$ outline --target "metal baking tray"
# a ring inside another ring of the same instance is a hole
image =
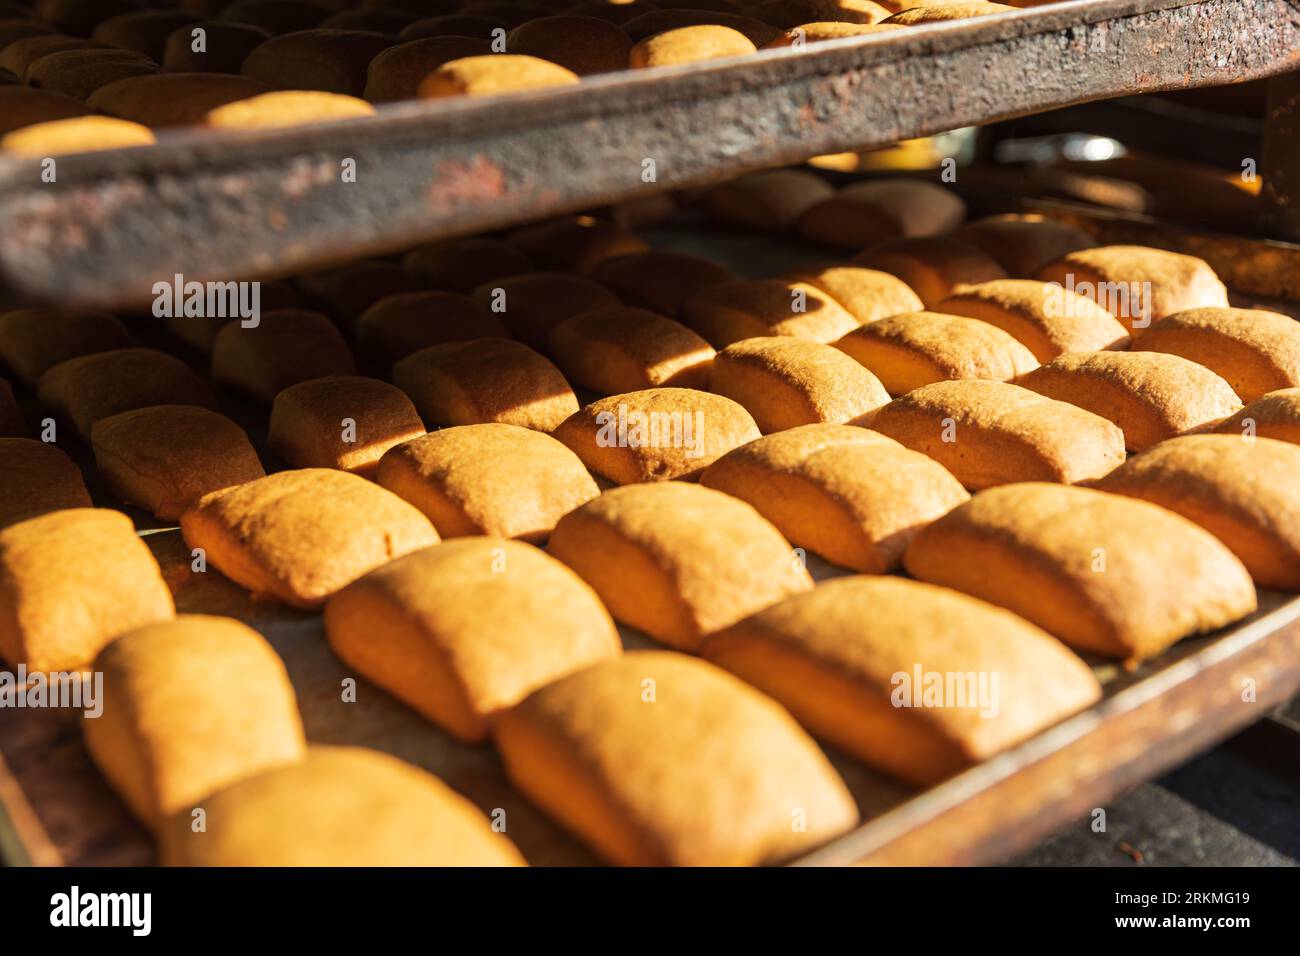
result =
[[[1300,10],[1292,0],[1073,0],[991,16],[775,51],[725,62],[612,74],[571,87],[500,98],[400,104],[384,108],[377,117],[289,130],[217,134],[172,134],[155,147],[59,158],[56,183],[44,182],[36,160],[0,159],[0,294],[53,301],[118,304],[146,296],[154,281],[180,273],[193,280],[242,278],[297,271],[332,260],[378,254],[442,235],[473,233],[556,213],[721,179],[745,171],[1115,96],[1246,81],[1300,67]],[[356,160],[357,182],[341,182],[341,162]],[[656,181],[643,183],[643,159],[655,160]]]

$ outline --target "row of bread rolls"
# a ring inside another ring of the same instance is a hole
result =
[[[131,3],[59,0],[39,3],[0,22],[0,150],[36,156],[151,144],[156,129],[183,126],[246,128],[294,125],[371,115],[374,103],[425,97],[487,95],[578,83],[582,77],[624,69],[688,63],[927,22],[1006,11],[1015,7],[991,3],[924,4],[905,12],[868,0],[773,0],[750,6],[717,0],[697,10],[688,2],[543,4],[492,0],[430,4],[414,9],[290,0],[239,0],[226,4],[181,3],[160,8]]]

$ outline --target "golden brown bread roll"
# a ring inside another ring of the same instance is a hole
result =
[[[1227,434],[1183,436],[1165,441],[1130,460],[1095,486],[1102,490],[1145,500],[1177,513],[1200,525],[1222,542],[1242,561],[1258,585],[1300,591],[1300,446],[1267,438],[1249,439]]]
[[[874,375],[843,352],[831,346],[787,337],[760,337],[740,340],[721,350],[712,364],[709,390],[732,399],[747,409],[763,434],[817,422],[865,424],[878,409],[889,402],[889,395]]]
[[[521,343],[502,338],[483,338],[431,346],[411,354],[393,366],[392,380],[409,396],[427,425],[435,426],[502,422],[549,432],[578,410],[578,402],[569,384],[551,362]]]
[[[27,85],[40,89],[60,93],[85,101],[99,89],[118,80],[159,73],[158,67],[144,55],[131,51],[111,49],[73,49],[48,54],[33,62],[27,70]]]
[[[0,528],[53,511],[72,508],[91,508],[92,503],[79,468],[67,455],[53,444],[18,436],[0,438],[0,484],[6,491],[0,499]]]
[[[213,110],[226,105],[240,102],[267,92],[268,86],[251,78],[226,74],[174,73],[169,72],[127,78],[104,85],[88,98],[89,105],[102,112],[154,128],[191,125],[204,122]]]
[[[83,440],[89,440],[91,428],[97,420],[126,411],[153,405],[174,404],[214,407],[215,400],[207,384],[180,360],[153,349],[125,348],[76,357],[53,366],[42,375],[37,390],[39,401],[59,417],[72,423]]]
[[[1049,481],[1070,484],[1098,479],[1122,463],[1125,457],[1124,435],[1114,423],[1079,407],[1047,398],[1013,384],[981,380],[939,382],[913,390],[881,409],[872,420],[872,428],[943,464],[970,490],[1023,481]]]
[[[204,21],[179,28],[168,36],[160,62],[166,70],[177,72],[192,72],[238,74],[243,62],[254,49],[270,37],[270,33],[262,28],[247,24],[221,21]],[[201,42],[195,34],[196,29],[202,29]]]
[[[229,419],[206,408],[192,405],[154,405],[117,414],[96,421],[89,434],[98,469],[110,492],[119,499],[142,508],[165,520],[174,520],[207,493],[263,477],[266,472],[243,430]]]
[[[379,53],[398,43],[394,38],[363,31],[323,29],[309,29],[274,36],[250,52],[240,69],[242,74],[277,90],[314,90],[360,97],[364,92],[369,64]]]
[[[1096,242],[1087,232],[1036,214],[1008,214],[983,218],[963,225],[953,233],[953,237],[981,249],[999,263],[1010,277],[1022,279],[1034,278],[1048,264],[1073,252],[1097,246]]]
[[[219,19],[257,26],[273,35],[277,35],[314,28],[329,14],[329,8],[311,0],[236,0],[222,9]]]
[[[490,337],[509,338],[509,333],[499,319],[466,295],[439,291],[423,291],[385,296],[360,314],[354,329],[357,352],[364,362],[384,373],[400,360],[430,346]]]
[[[1228,307],[1226,288],[1206,262],[1192,256],[1140,246],[1103,246],[1072,252],[1043,267],[1037,277],[1043,281],[1060,283],[1066,288],[1093,299],[1113,314],[1131,330],[1138,330],[1177,312],[1197,308]]]
[[[161,833],[161,862],[174,866],[292,867],[349,866],[523,866],[523,859],[505,834],[497,833],[479,810],[431,774],[379,751],[347,747],[310,747],[304,761],[257,775],[221,790],[204,801],[207,829],[195,833],[189,814],[177,814]]]
[[[1048,634],[1003,609],[944,588],[892,577],[856,576],[827,582],[813,591],[788,598],[706,639],[701,654],[783,704],[809,731],[863,761],[915,785],[928,785],[1005,750],[1099,700],[1102,690],[1087,665]],[[936,704],[929,704],[930,680],[946,682]]]
[[[620,28],[602,19],[569,15],[557,15],[532,19],[512,29],[505,40],[508,53],[526,55],[556,63],[581,77],[626,69],[632,42]]]
[[[700,24],[667,30],[641,39],[631,48],[627,66],[634,69],[668,66],[747,55],[758,51],[756,45],[742,33],[730,27],[711,24]]]
[[[534,264],[523,252],[512,244],[499,239],[469,237],[442,240],[422,246],[407,253],[402,260],[403,267],[415,274],[431,288],[464,293],[469,293],[488,281],[534,271]]]
[[[146,55],[156,62],[162,61],[168,36],[174,31],[196,22],[197,18],[191,13],[176,9],[149,9],[122,13],[99,22],[91,34],[93,39],[115,47],[137,51]]]
[[[839,189],[833,195],[807,210],[798,222],[799,233],[812,241],[847,249],[859,249],[887,240],[909,237],[933,236],[951,231],[965,218],[966,204],[950,190],[926,180],[906,178],[892,178],[854,183]]]
[[[682,324],[647,310],[619,305],[586,311],[555,325],[549,332],[547,351],[568,380],[578,386],[603,394],[614,394],[664,386],[703,389],[708,383],[715,352],[705,340]]]
[[[742,406],[726,397],[689,388],[652,388],[604,398],[582,408],[554,430],[555,437],[572,449],[589,469],[620,485],[693,477],[724,453],[761,435],[752,417]]]
[[[1213,536],[1185,518],[1149,503],[1089,489],[1040,483],[1021,483],[987,490],[919,532],[904,555],[904,568],[917,579],[953,588],[1011,610],[1079,649],[1135,662],[1159,653],[1183,637],[1220,628],[1255,611],[1255,590],[1243,564]]]
[[[918,529],[969,498],[956,478],[935,461],[875,432],[850,426],[818,424],[801,426],[761,438],[726,454],[702,473],[700,483],[748,502],[793,544],[813,551],[835,564],[869,573],[884,573],[897,568],[907,544]]]
[[[583,277],[560,272],[531,272],[486,281],[473,292],[474,300],[503,322],[510,335],[534,349],[542,351],[546,350],[550,328],[576,315],[597,308],[618,307],[619,298],[596,282]]]
[[[588,273],[600,263],[616,256],[648,251],[648,244],[632,232],[607,221],[584,215],[550,220],[523,227],[510,233],[509,241],[541,269]]]
[[[77,36],[88,36],[97,25],[107,19],[126,12],[140,9],[144,4],[138,0],[38,0],[32,5],[34,18],[50,24],[67,34]]]
[[[905,10],[888,18],[885,23],[913,26],[986,16],[996,14],[1017,11],[1016,7],[998,3],[977,1],[975,2],[959,2],[931,5]]]
[[[303,309],[284,309],[264,312],[256,326],[246,327],[239,321],[229,322],[220,329],[213,342],[211,373],[213,380],[269,406],[280,391],[300,382],[328,375],[353,375],[356,370],[351,354],[337,328],[322,314]]]
[[[560,519],[548,543],[548,553],[569,565],[594,588],[615,619],[673,647],[694,651],[704,636],[790,594],[813,587],[803,562],[780,532],[747,503],[716,490],[685,482],[651,482],[610,490]]]
[[[889,241],[878,244],[855,256],[852,264],[889,273],[898,277],[914,290],[928,309],[934,309],[938,303],[965,285],[980,283],[1007,278],[1000,265],[978,248],[950,237],[925,237]]]
[[[27,433],[26,423],[19,407],[11,385],[7,380],[0,379],[0,437],[25,437]]]
[[[367,101],[348,95],[318,91],[299,91],[293,90],[265,93],[220,106],[207,112],[202,119],[203,126],[218,129],[249,129],[278,128],[358,118],[374,115],[374,108]]]
[[[793,227],[810,208],[832,196],[835,190],[821,177],[809,171],[797,169],[779,169],[744,175],[709,190],[705,201],[708,212],[716,219],[741,228],[769,232],[784,231]]]
[[[34,388],[42,375],[60,362],[83,355],[126,347],[129,343],[128,332],[120,321],[109,313],[70,307],[35,307],[16,310],[0,315],[0,364],[18,381],[30,389]]]
[[[181,529],[188,547],[204,549],[209,564],[254,594],[307,610],[322,606],[331,595],[355,579],[397,557],[436,543],[440,539],[430,523],[418,510],[382,488],[355,475],[333,469],[306,469],[281,472],[207,495],[181,517]]]
[[[891,395],[901,395],[921,386],[947,380],[964,379],[1010,380],[1037,367],[1038,363],[1031,352],[1002,329],[977,320],[934,312],[922,311],[891,316],[856,328],[833,344],[873,372]]]
[[[491,53],[489,42],[485,39],[462,36],[437,36],[404,42],[383,51],[373,58],[369,64],[364,95],[366,99],[377,103],[413,99],[417,98],[419,86],[425,77],[447,62],[468,57],[487,55]]]
[[[0,140],[0,152],[32,157],[44,157],[64,154],[152,145],[156,139],[149,128],[133,122],[101,116],[85,116],[30,125],[5,135]]]
[[[858,320],[829,295],[813,285],[795,280],[772,278],[735,281],[706,288],[690,298],[683,307],[681,320],[717,348],[723,348],[742,339],[764,336],[789,336],[823,343],[834,342],[859,325]]]
[[[870,0],[763,0],[752,8],[754,15],[765,22],[784,29],[794,28],[801,24],[820,21],[843,22],[855,25],[874,24],[886,19],[892,13],[887,8]]]
[[[27,69],[36,60],[50,53],[76,49],[108,49],[111,45],[90,39],[63,36],[59,34],[44,34],[27,37],[7,44],[0,39],[0,67],[9,70],[19,82],[25,81]],[[3,21],[0,21],[0,37],[4,35]]]
[[[622,649],[614,623],[592,589],[565,565],[531,545],[498,537],[473,537],[444,543],[401,558],[360,578],[331,598],[325,610],[325,628],[331,649],[348,665],[459,739],[473,743],[484,742],[498,717],[533,691],[578,670],[621,655]]]
[[[1264,437],[1300,444],[1300,388],[1290,388],[1269,393],[1247,405],[1213,430],[1217,432],[1253,437]]]
[[[847,311],[860,324],[870,323],[889,316],[903,313],[921,311],[923,306],[919,297],[905,282],[888,273],[859,267],[831,265],[798,267],[786,273],[789,278],[818,288]]]
[[[1226,308],[1203,308],[1176,313],[1139,332],[1133,347],[1140,351],[1169,353],[1198,363],[1222,377],[1244,402],[1251,402],[1270,392],[1300,385],[1300,323],[1288,315],[1262,310]]]
[[[1003,279],[964,287],[940,302],[936,308],[940,312],[976,319],[995,326],[1012,336],[1029,350],[1039,362],[1049,362],[1064,353],[1127,349],[1129,345],[1129,333],[1122,323],[1093,300],[1051,284],[1021,279]]]
[[[0,135],[5,135],[33,124],[84,116],[89,113],[89,109],[81,102],[67,95],[23,86],[0,86]]]
[[[419,98],[440,98],[465,95],[494,96],[531,90],[577,84],[580,80],[579,76],[562,66],[536,57],[508,54],[489,54],[466,57],[446,62],[424,78],[417,89]]]
[[[685,303],[690,297],[706,288],[735,280],[735,275],[723,265],[698,256],[663,250],[652,250],[604,259],[589,270],[590,276],[611,290],[628,305],[644,308],[674,318],[679,316]]]
[[[753,17],[744,15],[737,11],[723,12],[686,7],[682,8],[668,8],[648,11],[622,24],[623,28],[635,44],[652,36],[676,29],[697,26],[715,25],[731,29],[742,34],[757,48],[766,44],[780,34],[780,30]]]
[[[1018,384],[1048,397],[1079,406],[1115,423],[1123,430],[1128,450],[1141,451],[1160,441],[1191,431],[1208,430],[1243,407],[1241,401],[1228,384],[1212,371],[1186,359],[1161,353],[1133,351],[1066,354],[1020,378]]]
[[[780,36],[764,45],[763,49],[777,49],[831,40],[903,29],[901,25],[877,23],[869,24],[838,21],[813,21],[800,23],[788,29]]]
[[[389,451],[380,461],[376,481],[425,513],[443,539],[485,534],[539,543],[546,539],[561,516],[599,495],[599,488],[576,455],[558,440],[536,430],[494,422],[445,428],[407,442]]]
[[[0,656],[12,665],[25,665],[29,672],[59,672],[86,668],[105,645],[133,628],[174,617],[174,603],[156,561],[126,516],[116,511],[86,507],[52,511],[0,529],[0,631]]]
[[[86,747],[94,763],[139,820],[155,832],[174,814],[188,815],[205,798],[231,784],[264,771],[300,761],[307,749],[294,691],[281,659],[260,634],[234,619],[201,615],[183,615],[128,631],[97,655],[92,670],[103,675],[102,714],[83,722]]]
[[[275,396],[270,417],[268,443],[271,452],[293,468],[333,468],[373,478],[382,456],[392,447],[427,433],[407,395],[395,386],[377,379],[339,375],[308,380],[289,386]]]
[[[782,707],[720,669],[682,654],[641,650],[576,673],[534,693],[500,720],[496,736],[509,779],[529,798],[608,861],[621,865],[682,865],[731,866],[782,862],[854,826],[859,816],[847,789],[824,755]]]
[[[296,286],[309,306],[327,315],[345,330],[352,330],[361,314],[377,302],[387,296],[421,291],[422,285],[419,279],[395,263],[382,260],[363,260],[317,271],[296,277]]]

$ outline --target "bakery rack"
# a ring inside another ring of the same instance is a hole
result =
[[[57,183],[43,183],[37,161],[0,159],[0,297],[118,304],[144,298],[156,277],[178,273],[197,280],[301,271],[333,260],[379,254],[440,236],[471,233],[654,192],[710,182],[750,170],[1133,93],[1236,83],[1300,69],[1300,9],[1295,0],[1071,0],[992,16],[763,53],[729,62],[630,72],[589,79],[578,86],[481,100],[397,104],[371,118],[271,132],[165,136],[156,147],[60,158]],[[341,182],[340,162],[355,159],[357,182]],[[655,159],[656,182],[641,181],[645,158]]]

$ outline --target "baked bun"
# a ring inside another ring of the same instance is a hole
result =
[[[800,266],[786,274],[790,279],[814,286],[833,299],[861,324],[867,324],[893,315],[924,310],[923,304],[911,287],[897,277],[885,272],[852,266]]]
[[[1221,542],[1189,520],[1153,504],[1089,489],[1039,483],[1023,483],[988,489],[921,531],[913,540],[904,556],[904,568],[917,579],[953,588],[1011,610],[1078,649],[1134,662],[1157,654],[1184,637],[1221,628],[1256,610],[1255,590],[1245,567]]]
[[[615,619],[674,647],[693,652],[704,636],[790,594],[812,589],[812,579],[786,539],[749,504],[715,490],[681,482],[659,482],[614,489],[572,511],[558,522],[547,547],[550,554],[569,565],[594,588]]]
[[[377,55],[397,43],[396,39],[368,31],[329,29],[310,29],[291,32],[273,37],[251,51],[240,68],[242,74],[277,90],[321,91],[360,97],[365,89],[368,65]]]
[[[0,137],[34,124],[84,116],[91,112],[85,104],[68,95],[24,86],[12,85],[0,85]]]
[[[0,137],[0,153],[37,158],[66,154],[152,145],[156,141],[153,133],[146,127],[136,123],[104,116],[85,116],[30,125]]]
[[[202,125],[212,129],[257,129],[280,128],[360,118],[375,115],[375,109],[370,103],[358,97],[338,93],[310,90],[282,90],[257,95],[219,106],[207,112],[202,118]]]
[[[211,372],[213,380],[266,405],[270,405],[281,391],[298,383],[330,375],[355,375],[356,369],[351,353],[335,325],[323,314],[303,309],[285,309],[264,312],[256,326],[246,327],[239,321],[229,322],[220,329],[213,342]]]
[[[647,243],[630,231],[607,221],[582,215],[548,220],[519,228],[509,234],[509,242],[539,267],[548,270],[589,273],[604,261],[618,256],[649,251]]]
[[[236,0],[221,9],[220,19],[256,26],[273,35],[277,35],[311,29],[318,26],[329,13],[330,5],[318,3],[313,0]]]
[[[20,436],[0,438],[0,487],[5,488],[0,500],[0,528],[50,512],[72,508],[92,508],[92,503],[79,468],[64,452],[52,444]]]
[[[400,558],[360,578],[331,598],[325,610],[325,628],[331,648],[348,667],[386,690],[461,741],[486,742],[494,720],[533,691],[578,670],[621,655],[622,650],[615,624],[591,588],[565,565],[530,545],[497,537],[473,537],[445,543]]]
[[[35,88],[66,95],[85,102],[99,89],[120,80],[139,76],[159,74],[159,67],[146,56],[132,51],[109,49],[70,49],[47,54],[33,62],[27,70],[26,84]]]
[[[422,291],[388,296],[379,300],[361,314],[354,327],[357,353],[363,362],[384,373],[390,371],[395,363],[427,347],[490,337],[509,338],[509,334],[499,318],[464,294],[440,291]]]
[[[749,503],[794,545],[813,551],[834,564],[869,573],[884,573],[897,568],[907,544],[918,529],[970,498],[957,479],[939,463],[871,430],[840,425],[817,424],[797,427],[758,439],[723,456],[701,474],[700,483]]]
[[[444,63],[421,81],[417,91],[419,98],[442,98],[465,95],[494,96],[531,90],[578,84],[580,76],[562,66],[536,57],[507,54],[489,54],[461,58]]]
[[[535,57],[558,64],[579,76],[585,76],[627,69],[632,42],[620,28],[604,20],[587,16],[557,15],[532,19],[512,29],[506,39],[506,48],[511,53]]]
[[[664,386],[702,389],[707,384],[715,353],[712,346],[689,328],[669,318],[635,307],[614,306],[583,312],[552,327],[549,334],[548,353],[568,379],[577,386],[603,394],[614,394]]]
[[[855,576],[826,582],[810,593],[795,595],[707,638],[701,655],[777,700],[814,735],[859,759],[913,785],[927,786],[1021,742],[1100,699],[1101,688],[1088,666],[1047,633],[1003,609],[945,588],[893,577]],[[927,677],[948,674],[966,675],[968,681],[957,686],[953,698],[926,705]]]
[[[90,439],[99,472],[112,495],[148,511],[163,520],[174,520],[207,493],[262,478],[266,472],[243,430],[228,418],[206,408],[189,405],[157,405],[132,410],[98,420],[91,429]]]
[[[78,356],[124,348],[129,345],[129,335],[121,322],[109,313],[77,308],[38,307],[14,310],[0,315],[0,362],[12,377],[29,389],[34,389],[43,374],[57,364]]]
[[[1252,402],[1215,428],[1216,432],[1252,437],[1263,437],[1300,444],[1300,388],[1290,388],[1269,393]]]
[[[492,50],[488,40],[466,36],[435,36],[405,42],[382,51],[372,59],[368,67],[364,98],[377,103],[417,99],[420,82],[428,75],[443,65],[453,60],[490,54]]]
[[[395,263],[376,259],[369,259],[307,273],[296,278],[295,285],[308,306],[327,315],[343,329],[351,331],[362,314],[377,302],[389,296],[423,291],[421,280]]]
[[[254,25],[216,20],[209,20],[175,29],[167,38],[160,63],[168,72],[193,72],[238,74],[243,62],[251,52],[270,37],[270,33]],[[194,50],[194,30],[200,26],[206,33],[206,49]]]
[[[540,543],[548,537],[559,518],[598,495],[600,490],[577,456],[561,442],[542,432],[502,422],[448,427],[393,448],[380,460],[377,476],[379,484],[415,506],[429,518],[442,538],[485,534]]]
[[[1010,277],[1020,279],[1032,278],[1051,262],[1074,252],[1096,246],[1096,242],[1091,235],[1079,229],[1035,214],[1009,214],[987,217],[967,223],[954,231],[953,237],[981,249],[999,263]]]
[[[481,237],[464,237],[440,240],[417,248],[405,254],[402,260],[402,266],[417,276],[431,288],[464,293],[469,293],[488,281],[535,271],[536,267],[528,256],[514,245],[503,240]]]
[[[550,432],[579,409],[577,399],[564,377],[552,363],[523,344],[503,338],[482,338],[431,346],[410,355],[393,365],[393,381],[409,396],[425,422],[431,426],[479,424],[486,422],[502,422]]]
[[[748,55],[757,52],[755,44],[742,33],[727,26],[712,24],[699,24],[667,30],[641,39],[630,50],[628,66],[633,69],[669,66]]]
[[[909,178],[891,178],[854,183],[840,188],[834,195],[807,210],[798,223],[799,232],[809,240],[844,249],[859,250],[883,241],[902,238],[934,236],[949,232],[963,221],[966,211],[965,202],[950,190],[925,180]]]
[[[137,627],[174,617],[174,604],[157,562],[124,514],[106,509],[68,508],[36,516],[0,529],[0,625],[0,657],[13,666],[25,665],[29,673],[71,671],[86,668],[98,652],[118,636]]]
[[[331,469],[304,469],[281,472],[207,495],[181,517],[181,529],[187,546],[204,550],[211,565],[258,597],[268,597],[297,608],[312,609],[322,606],[331,595],[355,579],[397,557],[439,542],[431,523],[418,510],[382,488],[355,475]]]
[[[639,253],[632,253],[606,259],[593,266],[589,272],[591,277],[608,288],[628,305],[647,309],[659,314],[675,318],[679,316],[687,300],[706,288],[734,281],[736,276],[723,265],[701,257],[673,251],[652,250]]]
[[[497,321],[502,322],[512,336],[535,350],[547,350],[550,330],[561,322],[593,309],[614,308],[620,305],[619,298],[593,279],[561,272],[532,272],[490,280],[474,290],[473,298],[482,308],[491,312]]]
[[[523,866],[523,859],[506,835],[494,832],[490,822],[478,809],[431,774],[379,751],[348,747],[310,747],[304,761],[258,775],[225,788],[203,801],[207,831],[194,833],[189,813],[175,816],[161,833],[161,861],[172,866],[291,867],[348,867]]]
[[[167,37],[176,29],[195,23],[197,19],[191,12],[175,9],[154,9],[150,10],[137,10],[118,14],[100,22],[91,33],[92,38],[113,47],[134,50],[148,56],[156,62],[161,62]]]
[[[281,659],[260,634],[234,619],[201,615],[183,615],[126,632],[96,656],[92,670],[103,675],[102,714],[83,722],[87,750],[97,767],[140,821],[155,831],[173,814],[189,814],[202,800],[225,786],[268,769],[297,762],[306,754],[306,743],[292,685]]]
[[[620,485],[693,477],[724,453],[760,436],[759,428],[744,407],[726,397],[692,389],[676,388],[654,388],[606,397],[584,407],[555,428],[554,436],[575,452],[588,469]]]
[[[381,457],[393,447],[427,433],[411,401],[401,389],[381,380],[352,376],[330,376],[297,383],[276,394],[270,417],[268,443],[271,452],[293,468],[334,468],[373,478]]]
[[[814,21],[801,23],[787,30],[779,37],[765,44],[764,49],[786,48],[801,44],[815,43],[855,36],[893,30],[904,29],[901,25],[878,23],[870,24],[848,23],[840,21]]]
[[[959,2],[928,5],[903,11],[888,18],[884,23],[913,26],[985,16],[1016,11],[1017,7],[1004,4],[974,0],[974,2]]]
[[[752,16],[743,15],[729,7],[724,12],[720,4],[706,0],[680,0],[681,5],[671,8],[651,10],[622,24],[624,30],[636,42],[672,30],[695,26],[719,26],[731,29],[744,35],[756,48],[760,48],[780,35],[781,30]]]
[[[100,112],[149,127],[160,128],[194,125],[204,121],[213,110],[270,92],[270,87],[249,78],[218,73],[155,73],[121,79],[105,85],[88,98],[88,105]]]
[[[1225,381],[1204,366],[1176,356],[1151,351],[1081,353],[1064,355],[1017,380],[1019,385],[1049,397],[1079,406],[1117,424],[1123,432],[1128,450],[1141,451],[1160,441],[1191,431],[1208,430],[1243,407],[1241,401]]]
[[[715,219],[740,228],[765,232],[779,232],[792,229],[809,209],[834,195],[834,189],[820,176],[809,171],[796,169],[778,169],[744,175],[714,187],[706,197],[706,209]]]
[[[754,15],[775,26],[787,29],[813,21],[835,21],[858,25],[874,24],[887,18],[891,13],[887,8],[870,0],[763,0],[753,8]]]
[[[894,240],[877,244],[855,256],[851,264],[885,272],[898,277],[915,291],[927,309],[932,309],[963,286],[1007,278],[1003,268],[979,248],[950,237],[925,237]]]
[[[696,294],[684,304],[681,320],[719,349],[745,338],[782,335],[826,343],[835,341],[859,325],[858,320],[827,294],[815,286],[800,281],[770,278],[743,280],[709,287]]]

